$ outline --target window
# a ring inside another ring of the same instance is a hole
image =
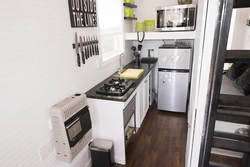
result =
[[[120,54],[124,52],[124,47],[123,26],[123,11],[122,0],[98,0],[97,3],[98,10],[98,14],[100,38],[100,51],[102,59],[102,63],[107,63],[117,58]]]

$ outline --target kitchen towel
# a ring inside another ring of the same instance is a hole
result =
[[[137,79],[143,74],[144,70],[145,69],[128,69],[121,74],[120,75],[121,78],[133,79]]]

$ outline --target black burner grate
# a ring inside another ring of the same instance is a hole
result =
[[[97,94],[109,95],[114,96],[123,96],[128,90],[132,85],[133,83],[133,81],[120,78],[113,78],[111,79],[105,83],[97,90],[96,91]]]

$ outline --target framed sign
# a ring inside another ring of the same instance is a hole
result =
[[[68,0],[69,8],[70,19],[71,23],[71,27],[97,27],[97,21],[96,4],[96,0]]]

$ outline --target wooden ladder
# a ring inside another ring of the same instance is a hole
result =
[[[250,129],[248,135],[242,135],[233,133],[229,133],[217,131],[214,131],[215,125],[215,121],[217,120],[235,123],[238,123],[250,125],[250,96],[243,96],[220,94],[220,90],[222,81],[223,69],[224,63],[232,63],[239,62],[250,63],[250,50],[226,50],[228,37],[230,26],[232,12],[233,8],[241,8],[250,7],[250,0],[218,0],[220,4],[218,9],[220,14],[217,19],[217,25],[215,29],[214,46],[213,44],[211,74],[208,92],[208,98],[206,107],[205,111],[206,115],[204,126],[204,135],[202,139],[201,149],[199,161],[199,167],[229,167],[229,165],[212,162],[210,161],[211,147],[218,148],[228,150],[235,151],[243,153],[243,159],[242,157],[241,167],[250,167]]]

